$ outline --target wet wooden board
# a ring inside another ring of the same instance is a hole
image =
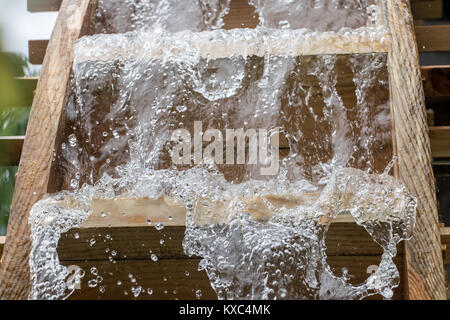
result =
[[[201,299],[216,299],[217,297],[210,284],[208,277],[204,271],[197,271],[199,259],[161,259],[156,262],[149,259],[147,260],[120,260],[115,263],[108,261],[79,261],[61,262],[66,266],[78,266],[86,272],[85,278],[81,279],[81,290],[77,290],[68,298],[73,300],[82,299],[140,299],[197,299],[196,292],[201,289]],[[368,270],[371,266],[379,264],[380,258],[375,256],[329,256],[328,261],[335,275],[341,275],[343,268],[347,269],[350,276],[350,283],[359,284],[366,280],[369,275]],[[98,278],[89,272],[92,267],[96,268],[103,279],[96,287],[89,287],[87,281]],[[394,290],[394,299],[401,299],[403,295],[403,280],[400,286]],[[140,286],[145,290],[135,298],[130,288]],[[403,267],[401,257],[393,260],[399,269]],[[149,287],[153,292],[151,296],[146,291]],[[368,299],[382,299],[379,295]],[[104,293],[100,293],[100,286],[104,287]],[[131,282],[132,278],[136,279],[135,283]],[[116,284],[120,279],[121,285]]]
[[[108,260],[111,250],[115,250],[117,254],[116,259],[123,260],[141,260],[150,258],[150,250],[161,259],[187,259],[181,244],[185,234],[185,227],[165,227],[161,230],[157,230],[152,226],[145,227],[131,227],[74,229],[62,235],[58,245],[58,254],[61,261],[73,261],[84,260],[88,261],[103,260]],[[326,236],[327,254],[331,256],[379,256],[383,253],[381,246],[374,242],[365,229],[353,223],[343,222],[337,222],[332,224]],[[403,255],[403,245],[398,245],[398,256]],[[91,245],[91,239],[95,240],[95,244]],[[159,243],[164,239],[164,244]]]

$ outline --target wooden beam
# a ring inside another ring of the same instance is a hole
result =
[[[430,127],[430,136],[431,140],[432,154],[434,158],[450,158],[450,126],[439,126],[435,127]]]
[[[0,151],[2,155],[0,159],[0,166],[15,166],[19,165],[21,155],[25,136],[18,136],[16,137],[0,137]],[[441,158],[450,157],[449,136],[449,127],[430,127],[430,134],[432,153],[433,158]],[[281,149],[280,157],[285,159],[288,149]]]
[[[30,40],[28,43],[28,52],[29,62],[32,64],[36,65],[40,65],[43,63],[49,41],[50,40]]]
[[[42,70],[31,112],[24,145],[24,150],[18,172],[7,232],[7,240],[0,269],[0,296],[4,299],[27,299],[30,287],[28,262],[31,243],[28,221],[29,212],[32,206],[47,193],[56,139],[65,103],[66,88],[68,83],[73,57],[73,45],[82,33],[90,2],[89,0],[64,0],[56,22],[44,61]]]
[[[302,31],[291,30],[291,32],[275,37],[262,36],[253,30],[245,29],[245,36],[231,40],[226,40],[219,38],[211,42],[211,32],[206,31],[192,36],[186,35],[186,42],[195,44],[195,48],[198,48],[200,57],[211,59],[218,59],[241,55],[244,51],[249,56],[257,56],[262,57],[268,55],[291,56],[313,56],[327,54],[345,55],[355,53],[361,54],[366,53],[387,53],[389,45],[388,37],[384,34],[370,36],[356,32],[345,36],[323,33],[316,37],[306,37]],[[169,35],[164,37],[164,41],[154,43],[153,36],[147,38],[151,41],[147,43],[145,34],[138,38],[130,36],[125,40],[119,40],[120,35],[108,35],[108,38],[100,43],[94,43],[90,41],[82,42],[83,50],[78,52],[75,63],[101,61],[110,62],[120,59],[131,61],[136,58],[136,52],[140,52],[140,58],[157,59],[164,60],[170,56],[171,61],[184,60],[185,47],[175,47],[177,37]],[[152,43],[151,50],[146,49],[150,42]],[[100,46],[104,50],[95,50]],[[127,46],[128,50],[123,50],[123,46]]]
[[[405,289],[405,297],[412,300],[431,299],[446,299],[443,265],[437,208],[435,184],[433,176],[431,150],[427,122],[423,89],[417,50],[414,34],[414,28],[408,0],[387,0],[387,6],[388,24],[392,38],[388,64],[391,95],[391,110],[394,132],[395,149],[398,156],[397,167],[397,175],[418,199],[417,216],[413,238],[406,242],[404,260],[406,284]]]
[[[420,52],[429,52],[450,51],[450,25],[433,25],[431,26],[416,26],[415,29],[417,41],[418,48]]]
[[[122,291],[130,289],[128,274],[132,273],[141,287],[154,289],[152,297],[144,294],[139,299],[163,299],[174,298],[173,290],[177,290],[176,299],[193,299],[196,290],[201,289],[203,292],[202,299],[215,299],[216,295],[210,291],[210,284],[204,272],[196,272],[199,260],[197,257],[190,258],[185,255],[182,245],[185,232],[185,227],[167,227],[159,231],[152,226],[145,227],[134,227],[74,229],[62,235],[58,245],[58,255],[62,264],[66,266],[76,265],[86,271],[86,277],[82,282],[82,288],[73,294],[69,299],[90,299],[99,297],[103,299],[118,299],[131,298],[124,295]],[[340,275],[343,267],[347,268],[352,276],[352,283],[357,284],[363,282],[367,277],[367,268],[372,265],[376,265],[380,262],[381,248],[371,238],[365,229],[353,223],[337,223],[332,224],[327,234],[327,249],[328,261],[336,274]],[[98,288],[89,288],[86,282],[94,276],[89,275],[89,271],[94,265],[104,279],[102,283],[106,290],[104,295],[100,294]],[[400,271],[403,267],[402,254],[404,245],[399,245],[398,250],[399,257],[393,259]],[[403,285],[403,277],[401,277],[400,287],[394,290],[395,294],[394,298],[402,299]],[[158,256],[158,261],[151,261],[150,256],[150,251]],[[115,285],[118,280],[124,283],[120,286]],[[91,245],[92,238],[96,240],[95,244]],[[112,250],[116,251],[115,256],[111,255]],[[160,240],[165,240],[162,246]],[[187,270],[190,276],[185,276]],[[114,261],[109,261],[112,256]],[[196,288],[192,293],[191,288]],[[170,294],[165,294],[166,289]],[[162,280],[166,277],[167,281]]]
[[[27,10],[30,12],[46,12],[59,11],[59,10],[61,6],[62,0],[27,0]]]
[[[450,65],[428,66],[421,67],[422,76],[424,83],[424,89],[426,97],[450,97]]]
[[[204,271],[198,271],[199,259],[161,259],[154,261],[149,259],[143,260],[119,260],[112,262],[107,260],[87,261],[83,260],[77,261],[61,261],[62,265],[69,266],[73,265],[79,267],[87,273],[81,281],[81,290],[76,290],[68,299],[73,300],[93,300],[104,299],[108,300],[131,299],[143,300],[150,299],[166,300],[170,299],[191,300],[197,299],[197,290],[201,291],[201,299],[211,300],[218,299],[211,287],[209,279]],[[330,256],[327,261],[338,275],[344,267],[353,276],[350,281],[355,284],[361,283],[367,279],[368,275],[366,271],[368,266],[379,264],[379,256]],[[92,267],[96,268],[103,279],[96,287],[88,287],[88,281],[97,277],[89,273]],[[394,289],[394,299],[402,299],[403,282],[401,280],[399,288]],[[135,297],[130,289],[140,285],[144,291]],[[396,258],[394,260],[399,269],[403,267],[402,259]],[[136,278],[136,284],[132,284],[129,274]],[[101,285],[106,289],[103,294],[98,290]],[[147,288],[152,289],[152,296],[146,293]],[[379,295],[368,299],[382,299]],[[119,286],[117,280],[121,281]]]
[[[20,161],[24,140],[24,136],[0,136],[0,155],[1,153],[0,162],[0,166],[18,166]]]
[[[416,26],[416,35],[418,47],[420,52],[450,51],[450,26]],[[38,65],[42,64],[45,54],[48,40],[29,40],[29,57],[30,63]],[[347,48],[342,44],[342,49],[336,53],[346,53],[360,50],[357,48]],[[367,47],[367,45],[361,43],[357,45],[362,48]],[[375,48],[374,51],[384,51],[384,48]],[[364,53],[370,51],[369,49],[364,49]],[[313,54],[312,50],[310,54]],[[316,51],[318,50],[312,48]]]
[[[149,249],[161,259],[169,259],[186,258],[182,244],[185,233],[185,226],[165,226],[163,230],[157,230],[152,224],[144,227],[117,227],[85,228],[75,228],[62,235],[58,244],[58,256],[61,261],[73,261],[84,260],[88,261],[107,260],[110,255],[109,247],[117,251],[116,259],[142,260],[149,257]],[[381,256],[382,250],[380,246],[374,242],[365,229],[354,222],[333,222],[326,236],[327,254],[331,256]],[[398,254],[400,258],[403,253],[403,245],[398,245]],[[96,240],[95,244],[91,246],[90,239]],[[165,244],[161,245],[160,239],[164,239]],[[108,239],[104,238],[109,235]]]

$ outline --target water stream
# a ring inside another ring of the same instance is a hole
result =
[[[211,284],[220,299],[361,299],[378,293],[389,300],[399,283],[399,273],[393,261],[398,243],[411,236],[415,217],[416,200],[401,182],[389,175],[394,164],[389,107],[389,87],[386,69],[386,53],[298,55],[298,48],[313,39],[338,36],[382,37],[388,31],[378,24],[375,0],[330,1],[312,0],[249,0],[260,20],[258,28],[225,30],[223,19],[229,11],[229,1],[208,0],[160,1],[129,0],[119,2],[102,0],[96,14],[95,35],[83,37],[77,42],[66,115],[66,139],[54,154],[63,180],[60,193],[49,195],[34,206],[30,215],[33,245],[30,260],[32,299],[61,299],[71,294],[66,282],[68,271],[59,261],[57,247],[61,234],[82,225],[92,212],[90,204],[93,199],[133,198],[170,196],[185,203],[187,214],[186,230],[183,246],[186,255],[202,257],[199,268],[206,271]],[[282,153],[275,173],[263,174],[274,149],[267,150],[265,162],[225,164],[218,161],[217,147],[213,156],[196,161],[194,152],[187,165],[173,164],[173,132],[180,128],[195,135],[195,124],[199,120],[204,132],[210,129],[225,140],[227,129],[264,130],[269,133],[278,132]],[[350,275],[335,276],[327,261],[325,238],[330,224],[339,215],[352,216],[384,250],[378,269],[359,285],[350,284]],[[217,214],[218,207],[224,207],[220,222],[199,223],[199,214],[210,218]],[[98,278],[91,286],[104,290]],[[143,291],[136,286],[131,291],[139,296]],[[264,215],[255,220],[254,212]]]

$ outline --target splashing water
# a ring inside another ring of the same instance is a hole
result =
[[[222,30],[224,17],[229,10],[229,1],[186,1],[181,5],[175,1],[102,1],[97,11],[94,29],[99,34],[82,38],[76,44],[71,89],[66,110],[66,142],[60,146],[56,159],[62,180],[61,191],[36,203],[30,214],[33,248],[30,257],[31,299],[59,299],[71,294],[65,281],[69,271],[58,262],[57,245],[62,233],[83,224],[92,212],[91,201],[95,199],[172,197],[186,203],[186,232],[183,244],[186,255],[202,257],[200,268],[206,271],[212,286],[220,299],[361,299],[376,293],[390,299],[399,283],[399,273],[393,261],[398,243],[411,236],[414,223],[416,200],[399,181],[388,175],[392,165],[392,138],[390,134],[389,89],[386,71],[386,53],[307,56],[298,54],[298,47],[316,38],[337,36],[382,37],[386,31],[382,26],[371,26],[374,1],[250,1],[260,19],[260,26],[254,30],[246,29]],[[201,165],[175,166],[171,160],[171,132],[184,127],[191,131],[196,120],[202,120],[203,129],[282,129],[287,154],[280,162],[280,171],[274,176],[261,176],[260,165],[222,165],[205,160]],[[352,216],[384,250],[379,268],[358,286],[350,284],[346,275],[339,277],[333,273],[327,261],[325,240],[328,229],[335,218],[344,214]],[[145,290],[136,282],[130,292],[138,297]]]

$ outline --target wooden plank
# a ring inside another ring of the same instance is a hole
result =
[[[196,291],[201,289],[201,299],[217,299],[216,293],[212,289],[208,278],[204,271],[197,271],[199,260],[195,259],[162,259],[156,261],[148,260],[118,260],[114,262],[106,261],[60,261],[64,266],[78,266],[87,274],[81,281],[81,290],[77,290],[70,296],[70,300],[87,299],[181,299],[196,299]],[[329,256],[328,261],[334,273],[340,276],[344,267],[351,276],[350,282],[354,284],[360,284],[368,278],[367,267],[379,264],[380,257],[372,256]],[[87,281],[98,278],[89,271],[94,266],[103,280],[95,287],[88,287]],[[402,278],[400,286],[394,290],[394,299],[402,299],[403,283]],[[132,293],[131,288],[141,286],[145,291],[136,297]],[[399,269],[403,267],[401,258],[395,258],[394,261]],[[152,296],[146,293],[147,288],[153,289]],[[100,293],[100,286],[104,287],[104,293]],[[370,299],[381,299],[376,296]]]
[[[443,0],[411,0],[412,11],[415,19],[439,19],[443,17]]]
[[[450,25],[434,25],[430,26],[416,26],[415,28],[417,43],[420,52],[429,52],[450,51]]]
[[[385,34],[369,35],[362,33],[354,33],[343,36],[330,33],[322,33],[317,36],[305,36],[303,31],[294,30],[290,33],[277,37],[267,37],[248,29],[244,29],[245,35],[241,38],[232,40],[218,39],[211,41],[210,33],[206,31],[198,34],[186,35],[186,41],[193,43],[194,41],[200,57],[210,59],[218,59],[239,56],[244,52],[248,56],[255,56],[262,57],[268,55],[293,56],[314,56],[324,54],[330,54],[345,55],[355,53],[361,54],[366,53],[387,53],[389,42]],[[109,35],[106,41],[101,42],[102,51],[96,50],[100,43],[83,42],[83,51],[78,52],[75,63],[81,63],[95,61],[111,62],[121,59],[131,61],[136,58],[136,52],[140,52],[139,59],[166,59],[170,56],[171,61],[183,61],[185,48],[172,46],[176,43],[176,36],[169,35],[165,36],[164,41],[154,41],[153,37],[148,38],[150,42],[146,42],[146,36],[137,38],[131,36],[125,40],[119,40],[118,35]],[[151,42],[151,50],[146,49]],[[127,50],[123,50],[123,46],[127,46]]]
[[[430,133],[432,152],[432,156],[435,158],[450,158],[450,126],[439,126],[437,127],[430,127]]]
[[[148,258],[150,249],[161,259],[177,259],[186,258],[182,245],[185,232],[185,226],[177,226],[165,227],[161,230],[157,230],[152,226],[144,227],[130,227],[73,229],[62,235],[58,245],[58,255],[60,260],[71,261],[84,260],[88,261],[101,260],[108,260],[111,250],[115,250],[117,254],[115,259],[121,260],[125,259],[138,260]],[[327,254],[331,256],[379,256],[383,253],[381,247],[375,243],[364,228],[356,225],[355,223],[339,222],[331,225],[326,237]],[[398,250],[398,257],[403,254],[403,245],[399,245]],[[92,238],[96,243],[91,245]]]
[[[23,106],[31,106],[33,101],[34,95],[37,85],[39,78],[37,77],[16,77],[15,80],[17,84],[19,91],[22,96]]]
[[[40,65],[43,63],[45,55],[49,42],[49,40],[30,40],[28,43],[28,52],[29,62],[32,64],[36,65]]]
[[[416,26],[416,36],[418,47],[420,52],[450,51],[450,26]],[[375,42],[371,44],[370,41],[364,43],[356,42],[353,47],[348,47],[348,44],[338,38],[332,41],[328,40],[322,40],[323,44],[318,43],[311,49],[307,50],[313,50],[305,54],[317,54],[319,51],[327,48],[333,50],[333,52],[326,51],[322,53],[336,53],[339,54],[355,52],[362,49],[362,52],[385,52],[385,49],[382,43]],[[48,40],[29,40],[29,57],[30,63],[38,65],[42,63],[44,58]],[[341,50],[337,50],[329,43],[333,43],[337,44],[337,48],[341,48]],[[328,42],[328,46],[324,45]],[[322,48],[319,50],[316,48]]]
[[[434,25],[436,26],[416,26],[416,36],[418,47],[420,52],[450,51],[450,26]],[[42,63],[44,58],[48,40],[29,40],[29,57],[30,63],[38,65]],[[368,43],[355,42],[357,43],[352,47],[348,47],[348,43],[345,43],[339,39],[331,41],[338,45],[339,51],[332,53],[341,53],[358,52],[358,50],[362,50],[362,52],[371,52],[370,40]],[[333,45],[331,45],[329,40],[325,40],[323,46],[319,43],[313,47],[314,51],[311,51],[310,54],[315,54],[318,52],[317,47],[333,49]],[[385,50],[382,44],[373,43],[372,46],[372,51],[379,52],[384,52]],[[325,50],[323,53],[331,53]],[[327,41],[328,46],[324,45]]]
[[[0,166],[18,166],[19,164],[22,150],[24,141],[24,136],[0,136],[0,152],[1,156],[0,159]]]
[[[88,11],[90,0],[64,0],[62,4],[44,61],[42,70],[31,112],[24,145],[24,150],[18,172],[7,232],[7,239],[0,269],[0,296],[4,299],[27,299],[30,287],[28,262],[31,243],[28,222],[28,215],[31,208],[48,190],[55,144],[64,106],[67,85],[73,59],[73,44],[80,37]]]
[[[255,8],[248,3],[248,0],[232,0],[230,3],[230,8],[229,13],[225,16],[223,20],[224,24],[224,29],[243,28],[254,28],[258,25],[259,21],[258,15],[255,12]]]
[[[423,77],[425,96],[428,97],[450,97],[450,64],[445,66],[427,66],[421,67],[422,79]]]
[[[418,200],[417,214],[414,235],[405,245],[404,263],[405,269],[405,298],[414,300],[433,299],[446,299],[445,286],[439,227],[435,185],[433,174],[430,141],[428,131],[424,97],[418,57],[418,50],[415,44],[413,21],[408,0],[387,0],[387,7],[388,23],[392,38],[389,56],[389,74],[391,94],[391,110],[394,132],[395,149],[398,156],[396,173]]]
[[[197,290],[201,290],[201,295],[203,299],[218,299],[211,286],[205,271],[197,271],[199,259],[172,259],[153,261],[149,259],[147,260],[124,260],[113,262],[107,261],[61,261],[62,265],[69,266],[73,265],[79,267],[86,273],[85,277],[81,280],[81,290],[77,290],[70,297],[71,300],[88,300],[105,299],[109,300],[128,299],[156,299],[160,300],[177,299],[195,300]],[[95,287],[88,286],[88,281],[97,278],[90,271],[93,266],[98,270],[98,275],[104,279]],[[136,298],[130,288],[140,286],[145,290]],[[106,291],[102,294],[100,293],[100,286],[103,286]],[[152,295],[147,294],[148,288],[152,290]],[[135,279],[135,284],[131,281]],[[122,281],[119,286],[118,281]]]
[[[62,0],[27,0],[27,10],[30,12],[46,12],[59,11],[59,10],[61,6]]]

